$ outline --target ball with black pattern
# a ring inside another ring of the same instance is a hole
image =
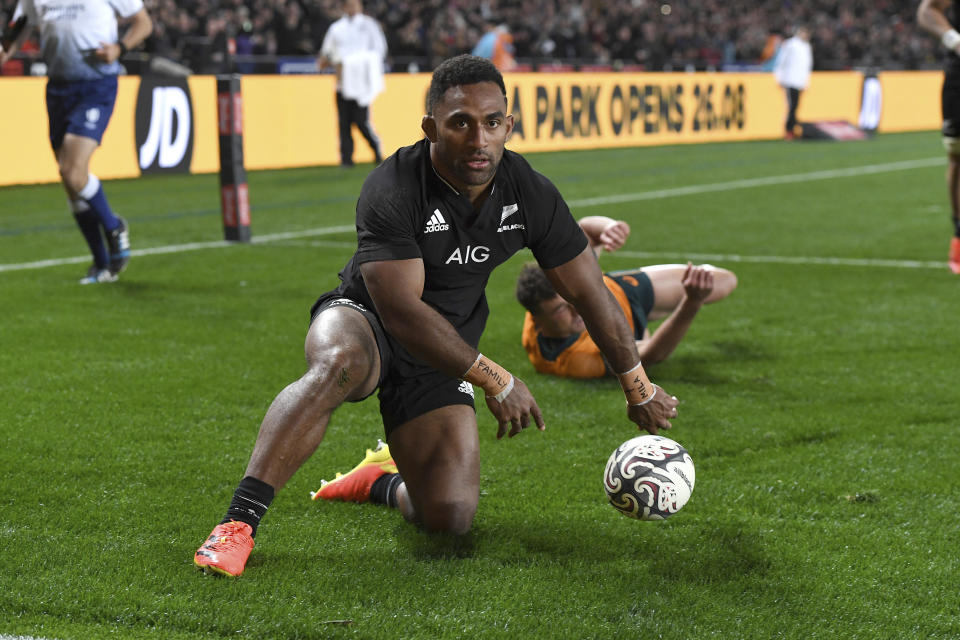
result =
[[[611,505],[626,516],[643,520],[662,520],[679,511],[689,500],[695,483],[695,468],[691,457],[685,448],[677,442],[663,436],[645,435],[636,437],[622,444],[611,455],[604,471],[604,487]]]

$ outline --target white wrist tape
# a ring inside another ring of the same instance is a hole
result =
[[[654,398],[657,392],[657,389],[654,385],[652,394],[645,400],[641,402],[632,404],[628,402],[628,406],[641,406],[651,402]]]
[[[617,375],[629,406],[638,406],[646,404],[652,400],[656,392],[656,386],[652,384],[642,367],[642,363],[638,362],[634,367],[627,371]]]
[[[493,396],[497,401],[502,403],[504,399],[508,396],[515,386],[515,382],[514,378],[511,373],[510,378],[504,389],[495,396]]]
[[[951,29],[942,34],[941,41],[944,47],[950,50],[955,50],[958,45],[960,45],[960,34],[956,29]]]

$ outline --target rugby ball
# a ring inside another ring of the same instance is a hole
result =
[[[662,520],[679,511],[689,500],[695,484],[695,468],[691,457],[684,447],[672,440],[663,436],[643,435],[624,442],[609,457],[604,474],[604,488],[611,505],[626,516],[642,520]]]

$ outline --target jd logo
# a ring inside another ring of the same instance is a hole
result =
[[[193,118],[189,87],[185,79],[144,76],[141,81],[137,99],[136,118],[136,138],[139,166],[143,173],[188,173],[191,165],[193,146]]]
[[[477,263],[485,262],[489,258],[490,248],[480,245],[474,247],[468,245],[461,253],[461,248],[456,248],[452,254],[447,259],[445,264],[449,264],[453,262],[460,264]]]

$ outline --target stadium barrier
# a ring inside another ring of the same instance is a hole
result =
[[[566,73],[507,73],[508,98],[518,126],[507,147],[520,152],[528,152],[780,138],[786,99],[769,73]],[[217,80],[212,75],[183,78],[122,76],[116,107],[100,151],[94,157],[92,170],[105,179],[136,177],[141,174],[171,172],[213,173],[219,171]],[[333,76],[328,75],[242,76],[244,108],[243,155],[248,170],[330,165],[339,163]],[[941,72],[881,72],[868,84],[860,72],[815,72],[798,108],[801,121],[862,121],[864,97],[869,92],[869,116],[879,133],[939,129]],[[47,142],[43,78],[0,78],[0,104],[5,105],[0,130],[4,153],[0,154],[0,185],[53,182],[60,179]],[[430,74],[388,74],[384,91],[371,106],[371,116],[386,153],[421,138],[420,121]],[[372,154],[358,135],[356,161],[372,162]]]

